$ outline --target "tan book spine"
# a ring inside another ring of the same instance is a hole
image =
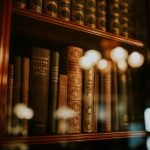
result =
[[[74,112],[72,118],[68,119],[68,128],[67,132],[70,133],[80,133],[81,131],[81,114],[82,96],[82,70],[79,64],[79,60],[82,55],[83,57],[83,49],[78,47],[70,46],[68,48],[67,46],[68,58],[68,70],[67,74],[68,78],[68,82],[67,86],[68,90],[67,101],[68,107],[72,109]]]
[[[27,107],[29,103],[29,70],[30,62],[29,58],[25,57],[23,57],[22,60],[22,101]],[[23,120],[22,124],[23,126],[23,135],[27,135],[28,133],[28,122],[27,120]]]
[[[82,125],[83,131],[84,132],[88,133],[93,132],[93,111],[94,95],[94,68],[90,68],[92,69],[85,70],[84,73],[84,84],[83,99],[83,104],[82,108],[83,108],[82,110],[83,116],[82,120],[83,126]]]
[[[67,126],[66,125],[66,115],[67,111],[66,113],[67,103],[67,75],[61,74],[59,74],[59,93],[57,94],[59,94],[58,98],[59,96],[58,103],[58,115],[57,113],[58,124],[57,133],[60,134],[65,134]]]

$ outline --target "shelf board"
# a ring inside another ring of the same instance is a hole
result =
[[[125,132],[114,132],[102,133],[98,133],[80,134],[76,134],[58,135],[51,135],[39,136],[21,137],[5,137],[4,141],[4,145],[14,145],[19,143],[34,144],[47,144],[54,143],[71,142],[88,141],[104,140],[115,139],[125,138],[138,137],[144,137],[146,136],[146,132],[144,131],[129,131]]]
[[[65,21],[59,18],[55,18],[48,16],[44,14],[40,14],[30,11],[32,10],[27,10],[14,7],[13,6],[12,12],[13,16],[14,16],[20,19],[21,18],[25,18],[32,22],[34,20],[36,25],[38,26],[38,24],[42,22],[43,24],[47,24],[49,26],[53,26],[53,28],[52,30],[57,27],[65,30],[65,31],[67,35],[68,30],[70,30],[69,33],[72,32],[73,32],[73,35],[76,31],[79,34],[89,36],[88,38],[90,38],[90,36],[99,40],[102,38],[104,38],[115,41],[131,45],[139,47],[143,47],[143,42],[133,39],[124,37],[122,36],[117,35],[107,32],[96,29],[92,29],[89,27],[83,25],[79,25],[73,22],[69,21]],[[45,29],[45,32],[43,31],[46,37],[48,33]],[[42,26],[40,30],[44,30],[45,26]],[[28,27],[29,22],[24,22],[24,25],[25,23]],[[31,25],[31,30],[33,29]],[[57,35],[59,33],[58,31]],[[20,23],[19,21],[18,23]],[[83,37],[84,39],[84,36]]]

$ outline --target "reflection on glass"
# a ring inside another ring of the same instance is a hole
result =
[[[117,63],[117,66],[119,70],[120,71],[125,72],[127,70],[128,66],[126,61],[122,59],[123,60],[119,60]]]
[[[104,72],[105,72],[109,71],[111,67],[109,62],[105,59],[101,59],[98,63],[97,65],[98,69]]]
[[[150,108],[146,108],[144,112],[144,116],[145,126],[146,131],[150,132]]]
[[[150,150],[150,137],[148,136],[146,140],[146,144],[147,150]]]

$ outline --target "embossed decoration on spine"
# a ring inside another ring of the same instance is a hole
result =
[[[85,25],[88,26],[92,28],[96,28],[96,0],[85,0]]]
[[[44,13],[50,16],[54,17],[58,17],[58,5],[57,0],[45,0],[44,3]]]
[[[83,108],[82,106],[83,110],[82,108],[83,112],[83,119],[82,117],[83,125],[83,132],[85,132],[89,133],[93,131],[93,109],[94,93],[94,68],[90,68],[92,69],[85,70],[84,73],[84,85],[83,100]]]
[[[72,109],[74,112],[74,116],[73,114],[72,118],[68,119],[68,128],[67,132],[70,133],[80,133],[81,131],[81,114],[82,96],[82,70],[79,64],[79,60],[80,58],[83,54],[83,49],[81,48],[76,47],[72,46],[70,46],[67,48],[68,56],[68,74],[67,72],[68,78],[68,85],[67,83],[68,88],[67,103],[68,107]]]
[[[66,21],[70,21],[70,0],[59,0],[58,3],[58,12],[59,18],[60,18]]]

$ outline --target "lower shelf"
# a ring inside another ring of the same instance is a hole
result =
[[[76,134],[58,135],[51,135],[39,136],[35,136],[17,137],[5,137],[3,140],[3,144],[6,145],[14,145],[19,143],[32,144],[46,144],[55,143],[70,142],[87,141],[105,140],[112,139],[128,138],[133,137],[142,137],[146,136],[147,133],[144,131],[125,131],[121,132],[116,132],[100,133]]]

